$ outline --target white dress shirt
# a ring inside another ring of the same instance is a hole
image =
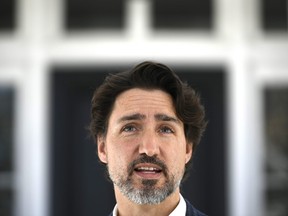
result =
[[[172,213],[168,215],[170,216],[185,216],[186,214],[186,203],[184,199],[180,193],[180,200],[178,204],[175,209],[171,212]],[[116,204],[113,210],[113,216],[117,216],[117,204]]]

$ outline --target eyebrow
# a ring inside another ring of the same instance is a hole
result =
[[[119,123],[127,121],[137,120],[141,120],[145,119],[145,116],[141,114],[137,113],[136,114],[128,115],[122,117],[118,120],[118,124]]]
[[[179,119],[175,117],[169,116],[165,114],[157,114],[156,113],[155,118],[157,121],[161,121],[174,122],[178,124],[180,123]]]
[[[156,120],[157,121],[174,122],[178,124],[180,124],[180,120],[178,118],[159,113],[159,114],[154,115],[154,117]],[[118,123],[125,122],[125,121],[142,120],[146,118],[146,116],[142,114],[138,113],[130,115],[128,115],[121,117],[118,121]]]

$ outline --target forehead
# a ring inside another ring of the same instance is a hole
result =
[[[131,113],[141,113],[146,114],[160,112],[166,113],[171,115],[175,115],[175,109],[173,104],[172,97],[167,93],[161,90],[145,90],[137,88],[133,88],[122,93],[116,98],[114,106],[112,113],[122,114]]]

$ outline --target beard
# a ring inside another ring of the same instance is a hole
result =
[[[150,157],[146,155],[141,155],[139,158],[131,162],[128,167],[127,172],[128,175],[125,175],[119,168],[116,172],[109,169],[109,165],[108,168],[109,176],[112,181],[119,189],[121,193],[125,196],[131,201],[137,204],[143,205],[148,204],[152,205],[161,203],[163,201],[177,189],[180,185],[184,173],[184,169],[180,171],[175,174],[168,174],[168,169],[164,162],[155,157]],[[142,179],[140,185],[141,186],[136,187],[136,184],[132,177],[136,165],[142,163],[146,163],[155,164],[160,167],[163,174],[164,174],[165,180],[161,186],[156,186],[159,181],[158,179]]]

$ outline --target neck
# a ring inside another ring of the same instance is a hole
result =
[[[163,201],[159,204],[151,205],[140,205],[135,203],[131,201],[119,191],[117,187],[115,187],[115,193],[117,204],[118,212],[117,216],[140,216],[138,215],[145,216],[167,216],[175,209],[178,204],[180,200],[180,197],[179,188],[178,188],[170,195]]]

